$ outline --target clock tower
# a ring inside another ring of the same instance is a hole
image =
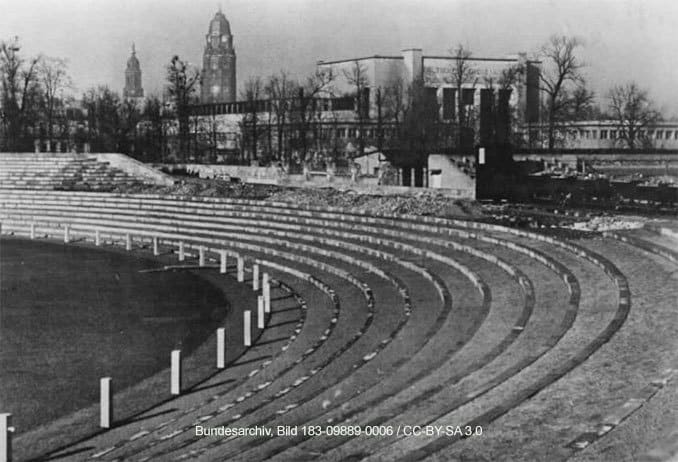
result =
[[[136,56],[135,47],[132,43],[132,52],[130,57],[127,62],[127,67],[125,73],[125,86],[123,92],[123,98],[139,101],[143,98],[144,94],[141,81],[141,71],[139,62]]]
[[[202,81],[201,88],[201,102],[206,103],[213,103],[234,102],[236,98],[236,57],[229,23],[222,12],[218,11],[210,23],[208,32],[206,36],[206,42],[203,59]]]

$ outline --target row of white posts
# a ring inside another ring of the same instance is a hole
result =
[[[252,268],[252,289],[257,292],[261,289],[262,294],[257,296],[257,329],[264,329],[266,317],[270,312],[271,303],[270,298],[270,281],[268,273],[264,272],[260,279],[260,266],[255,263]],[[113,394],[111,377],[100,378],[100,428],[111,428],[113,420],[113,413],[112,398]],[[11,413],[0,413],[0,462],[11,462],[12,453],[11,442],[11,435],[15,430],[11,423]],[[181,394],[181,350],[172,350],[171,355],[170,382],[170,394],[177,396]],[[226,338],[225,327],[217,328],[216,336],[217,344],[216,367],[223,370],[226,366]],[[252,310],[244,310],[243,315],[243,345],[249,348],[252,344]],[[244,282],[244,257],[237,256],[237,282]],[[226,250],[220,250],[220,273],[224,275],[227,271],[227,254]],[[180,241],[178,245],[178,261],[185,261],[185,251],[184,242]],[[199,246],[199,266],[205,266],[205,247]],[[125,236],[125,247],[127,251],[132,251],[132,237],[128,232]],[[71,239],[70,232],[70,225],[64,225],[64,243],[69,243]],[[159,255],[158,238],[153,236],[152,243],[154,256]],[[101,234],[98,228],[95,232],[95,246],[101,246]],[[35,224],[31,223],[30,228],[30,237],[34,240],[36,235]]]

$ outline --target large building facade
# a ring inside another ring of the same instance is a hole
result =
[[[528,59],[526,53],[504,58],[485,58],[469,57],[463,58],[465,71],[461,79],[457,80],[457,71],[460,59],[454,56],[425,55],[420,48],[403,49],[400,56],[376,56],[329,61],[318,61],[317,68],[331,73],[334,77],[333,91],[338,94],[348,94],[356,90],[355,76],[358,72],[363,74],[365,90],[369,98],[371,113],[377,109],[377,90],[381,88],[382,92],[401,84],[405,91],[415,85],[421,85],[439,109],[440,120],[452,120],[456,118],[460,106],[479,107],[481,90],[486,89],[498,90],[504,88],[511,90],[511,106],[514,110],[519,125],[539,123],[539,86],[540,62]]]
[[[463,82],[454,82],[453,75],[457,61],[454,57],[428,56],[418,49],[407,49],[399,56],[376,56],[333,61],[317,62],[317,74],[326,76],[326,84],[311,98],[300,87],[286,102],[272,100],[219,102],[210,99],[209,83],[204,86],[202,104],[193,107],[195,137],[202,140],[195,145],[212,145],[211,152],[238,151],[242,161],[301,158],[308,159],[317,153],[334,158],[353,157],[369,152],[401,151],[403,155],[416,151],[445,152],[470,153],[479,141],[481,107],[508,98],[515,126],[539,122],[539,62],[528,60],[525,55],[503,58],[469,58],[466,63],[473,78]],[[413,120],[412,98],[415,93],[425,102],[426,121]],[[425,147],[419,135],[411,135],[411,129],[428,134]],[[354,80],[356,68],[361,73],[359,86]],[[457,137],[463,122],[465,138]],[[218,22],[215,31],[223,26]]]
[[[236,101],[236,56],[233,44],[233,36],[230,29],[230,25],[223,13],[219,11],[210,22],[209,29],[206,35],[206,41],[203,58],[202,82],[201,87],[201,100],[202,104],[219,103],[227,103]]]

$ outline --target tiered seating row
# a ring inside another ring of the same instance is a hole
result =
[[[134,185],[142,183],[121,170],[87,155],[71,153],[40,155],[30,153],[24,154],[14,154],[0,153],[0,187],[16,189],[44,189],[95,190],[106,191],[120,185]]]
[[[248,254],[257,262],[280,257],[296,268],[313,268],[345,279],[356,269],[364,273],[366,281],[352,281],[374,296],[359,337],[353,341],[345,330],[341,342],[320,348],[314,367],[322,365],[321,371],[308,375],[309,368],[292,368],[286,376],[297,383],[281,380],[279,386],[265,385],[263,393],[254,393],[251,384],[217,400],[220,406],[232,405],[223,414],[197,405],[195,410],[209,413],[186,415],[172,424],[173,435],[144,436],[136,443],[118,447],[103,456],[109,458],[161,457],[167,460],[202,455],[206,460],[227,456],[263,459],[281,449],[295,455],[293,446],[306,444],[302,439],[273,439],[259,452],[253,443],[242,440],[196,440],[188,435],[190,426],[203,417],[214,424],[274,425],[282,415],[296,423],[332,421],[384,422],[396,416],[393,412],[413,412],[417,405],[439,406],[434,416],[443,416],[468,403],[484,402],[484,394],[513,380],[557,345],[575,321],[582,290],[590,291],[588,280],[584,285],[568,264],[583,258],[609,275],[621,299],[615,317],[586,348],[572,353],[562,365],[550,369],[545,379],[536,378],[526,389],[532,394],[517,393],[477,418],[492,421],[582,363],[623,321],[618,312],[628,309],[628,291],[624,302],[624,276],[591,251],[559,240],[505,228],[456,220],[386,216],[373,217],[330,210],[300,209],[295,206],[236,200],[182,200],[152,196],[118,196],[83,194],[42,196],[29,191],[5,196],[0,192],[4,207],[0,210],[0,220],[27,233],[31,223],[57,229],[68,221],[75,235],[100,229],[114,235],[127,234],[160,238],[171,245],[183,240],[193,247],[206,246],[215,251],[225,246]],[[520,296],[522,309],[515,310],[499,341],[490,343],[476,335],[477,354],[442,339],[440,326],[449,319],[451,297],[443,274],[463,274],[477,290],[488,318],[499,323],[506,299],[491,299],[487,276],[497,277],[497,269],[509,277],[518,292],[513,296],[502,287],[496,291],[506,297]],[[473,374],[477,391],[445,407],[436,402],[468,374]],[[449,375],[460,352],[473,364],[462,376]],[[386,309],[396,293],[405,301],[402,313],[392,320],[383,319],[394,309]],[[407,457],[432,454],[450,445],[432,441]],[[388,447],[396,441],[383,440],[369,449],[378,458],[395,453]],[[452,358],[430,358],[433,345],[452,352]],[[382,386],[387,382],[374,375],[380,365],[396,386]],[[548,313],[557,313],[560,322],[545,330]],[[427,323],[417,305],[433,311]],[[357,397],[366,413],[350,405],[352,397]],[[423,296],[426,288],[434,288],[435,297]],[[413,348],[409,355],[403,356],[402,344]],[[318,439],[321,446],[323,452],[333,445]],[[363,335],[371,331],[384,333],[374,338]],[[554,257],[546,254],[551,247],[559,249]],[[338,399],[327,399],[339,390],[343,393]],[[527,352],[521,350],[538,344],[542,346]],[[357,386],[365,400],[353,391]],[[296,363],[302,365],[312,354]],[[536,262],[542,269],[530,268]],[[423,398],[432,392],[431,401]],[[557,294],[548,301],[548,293]]]

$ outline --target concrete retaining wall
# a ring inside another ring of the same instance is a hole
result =
[[[242,182],[298,187],[334,188],[340,190],[352,190],[363,194],[378,195],[409,195],[421,193],[427,191],[433,191],[446,197],[475,199],[475,189],[473,185],[465,184],[458,188],[439,188],[433,189],[402,186],[393,186],[379,185],[376,177],[358,177],[355,182],[351,177],[337,176],[329,177],[323,172],[312,172],[306,177],[300,174],[287,175],[276,167],[262,167],[223,165],[185,164],[172,164],[165,167],[184,169],[190,174],[196,174],[201,178],[239,178]]]
[[[171,176],[157,170],[145,164],[125,155],[116,153],[92,153],[87,156],[94,157],[101,162],[106,162],[113,167],[117,168],[136,178],[142,178],[155,184],[164,185],[171,185],[176,182]]]

